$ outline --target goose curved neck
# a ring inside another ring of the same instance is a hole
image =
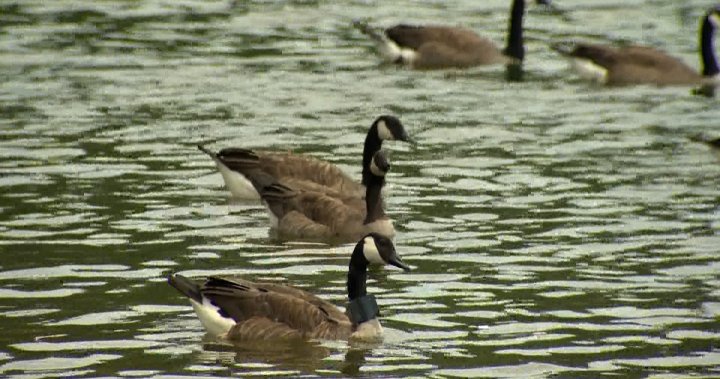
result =
[[[367,224],[377,220],[385,216],[382,203],[382,188],[385,182],[385,178],[368,173],[367,177],[365,202],[366,202],[366,217],[363,223]]]
[[[369,166],[374,154],[381,149],[382,145],[382,141],[379,136],[378,131],[377,120],[371,127],[367,134],[364,144],[363,152],[362,171],[362,184],[367,186],[368,184],[369,177],[371,174],[369,171]]]
[[[363,254],[363,244],[358,242],[352,254],[348,270],[347,284],[348,300],[351,301],[363,296],[367,295],[366,289],[367,271],[367,267],[368,263]]]
[[[712,14],[708,13],[704,18],[701,26],[700,39],[702,66],[702,75],[706,77],[711,77],[719,74],[720,70],[714,48],[715,26],[711,20]]]
[[[518,61],[517,64],[524,59],[523,32],[523,19],[525,8],[525,0],[514,0],[512,5],[507,38],[507,44],[503,52],[503,54]]]

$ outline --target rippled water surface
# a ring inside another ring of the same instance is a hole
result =
[[[720,155],[687,137],[699,133],[718,135],[718,100],[692,96],[689,88],[600,88],[578,81],[547,44],[574,36],[593,41],[633,41],[662,47],[697,67],[697,20],[711,0],[556,1],[562,16],[531,5],[526,20],[527,54],[525,82],[507,83],[502,67],[417,73],[381,63],[366,38],[351,27],[352,18],[367,17],[380,26],[409,20],[467,26],[503,43],[509,1],[349,1],[38,1],[0,1],[0,341],[0,376],[39,377],[288,376],[579,377],[671,377],[720,375]],[[304,152],[330,160],[358,176],[361,143],[372,120],[383,112],[399,115],[418,145],[388,143],[393,164],[386,207],[398,230],[397,250],[415,270],[408,275],[392,269],[372,269],[369,288],[379,299],[387,338],[379,345],[326,342],[233,346],[207,337],[187,301],[165,283],[172,270],[194,277],[224,273],[295,284],[342,305],[349,246],[282,244],[268,237],[268,216],[259,204],[231,199],[213,165],[194,145],[264,147]]]

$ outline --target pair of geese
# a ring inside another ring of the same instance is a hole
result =
[[[367,268],[369,264],[393,265],[409,272],[409,268],[398,256],[391,240],[395,233],[391,222],[384,212],[381,193],[389,167],[386,154],[381,148],[384,140],[411,141],[402,123],[396,117],[384,115],[377,118],[370,127],[364,143],[362,181],[358,183],[333,164],[311,157],[290,153],[228,148],[215,153],[201,146],[197,146],[214,160],[228,188],[236,198],[261,199],[271,217],[273,226],[282,238],[294,240],[315,240],[332,243],[358,241],[350,257],[347,280],[348,302],[345,313],[332,304],[306,291],[274,283],[258,283],[238,278],[214,276],[199,284],[181,275],[171,274],[168,279],[170,285],[188,298],[203,326],[212,335],[234,341],[289,339],[351,339],[374,340],[382,337],[382,328],[378,320],[379,311],[375,297],[366,293]]]
[[[702,67],[699,73],[683,61],[653,47],[632,45],[622,47],[565,41],[553,44],[552,49],[571,60],[572,67],[582,78],[608,85],[631,85],[648,84],[664,86],[671,85],[720,85],[720,70],[714,48],[714,35],[720,21],[720,6],[714,6],[705,13],[700,22],[700,54]],[[382,56],[388,61],[421,70],[470,67],[496,64],[519,65],[524,58],[522,18],[524,14],[525,0],[513,0],[507,37],[506,47],[502,50],[490,40],[480,36],[470,30],[461,27],[397,25],[380,32],[362,22],[355,22],[355,26],[375,41]],[[537,0],[538,3],[550,6],[550,0]]]
[[[410,270],[398,257],[391,240],[394,230],[382,207],[381,191],[389,165],[386,156],[380,149],[383,139],[409,140],[403,126],[396,118],[384,116],[374,122],[364,143],[362,183],[355,182],[333,165],[310,158],[287,154],[255,152],[243,149],[226,149],[216,154],[200,147],[214,159],[229,189],[238,197],[263,199],[279,234],[291,238],[345,241],[360,238],[353,251],[348,269],[347,289],[349,302],[345,312],[312,294],[292,287],[271,283],[258,283],[236,278],[210,277],[201,285],[178,274],[169,276],[169,283],[189,299],[202,324],[210,334],[234,340],[255,340],[301,338],[340,339],[373,339],[382,336],[382,328],[377,318],[379,311],[374,297],[365,293],[368,264],[388,264]],[[502,51],[491,41],[461,27],[397,25],[381,33],[362,23],[356,23],[357,27],[376,41],[386,60],[416,69],[462,68],[493,64],[520,65],[524,57],[522,28],[525,0],[513,0],[506,47]],[[714,36],[720,17],[720,6],[708,10],[701,21],[700,38],[701,72],[697,72],[680,60],[654,48],[642,46],[615,47],[580,43],[560,43],[553,46],[556,51],[573,59],[575,68],[582,77],[610,85],[656,84],[661,85],[716,84],[720,72],[714,50]]]

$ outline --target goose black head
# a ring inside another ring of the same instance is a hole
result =
[[[396,117],[388,115],[384,115],[379,117],[378,117],[374,123],[377,129],[378,137],[381,140],[397,140],[407,142],[413,142],[409,136],[400,120]]]
[[[406,271],[410,271],[412,269],[404,263],[399,257],[396,252],[394,245],[390,239],[379,234],[375,233],[370,233],[363,238],[358,244],[362,244],[362,251],[365,258],[369,263],[381,264],[382,265],[389,264],[400,268]]]

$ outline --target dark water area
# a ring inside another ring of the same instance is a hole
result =
[[[0,376],[22,378],[79,377],[353,376],[406,377],[711,377],[720,375],[720,154],[688,137],[701,133],[720,137],[718,100],[691,95],[689,87],[603,88],[580,81],[548,46],[557,39],[577,38],[598,42],[634,42],[658,46],[698,68],[697,23],[710,1],[556,1],[564,16],[530,5],[526,19],[525,81],[505,82],[503,67],[417,72],[381,63],[369,40],[350,25],[358,16],[386,26],[401,22],[464,25],[503,44],[510,1],[400,2],[250,1],[61,1],[0,1],[0,322]],[[376,116],[387,113],[399,116],[417,144],[387,143],[392,163],[385,208],[395,222],[397,251],[415,270],[407,274],[390,269],[372,269],[368,290],[377,296],[386,333],[383,343],[369,345],[330,341],[289,344],[230,345],[207,336],[187,301],[165,283],[171,271],[198,278],[212,274],[237,274],[256,279],[291,283],[343,305],[347,262],[352,247],[278,242],[268,236],[269,219],[260,203],[232,200],[211,160],[195,147],[200,142],[214,149],[232,146],[298,151],[326,159],[359,177],[363,136]]]

